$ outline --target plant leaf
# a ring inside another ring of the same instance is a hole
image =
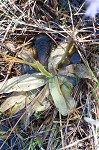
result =
[[[36,93],[36,91],[30,91],[32,92],[28,91],[30,92],[22,92],[16,93],[18,92],[14,92],[9,96],[11,97],[9,97],[1,104],[0,108],[0,112],[4,113],[6,111],[10,109],[11,114],[13,115],[25,107],[26,103],[28,105],[33,99],[35,97]]]
[[[66,101],[67,109],[68,113],[73,109],[76,107],[76,103],[72,96],[71,95],[73,88],[74,87],[73,80],[71,80],[63,76],[63,77],[60,78],[60,79],[62,83],[60,87],[61,89],[61,91]],[[75,81],[75,78],[74,79]]]
[[[46,100],[49,94],[49,89],[47,85],[44,86],[44,87],[39,93],[33,100],[33,102],[28,105],[29,109],[28,108],[29,112],[31,109],[33,114],[33,111],[37,111],[36,112],[40,111],[44,111],[47,107],[45,106],[49,106],[49,102]],[[44,110],[44,108],[45,108],[45,109]]]
[[[62,76],[61,80],[57,80],[59,79],[55,76],[54,78],[50,79],[49,85],[50,91],[54,101],[55,105],[58,109],[60,113],[64,116],[66,116],[70,111],[76,107],[76,103],[74,99],[72,98],[71,94],[73,87],[72,83],[65,78],[63,77]],[[65,80],[66,84],[63,84]]]
[[[59,74],[73,76],[71,75],[75,75],[80,78],[85,78],[92,79],[91,73],[88,71],[87,67],[83,64],[73,64],[69,65],[63,69],[59,69],[58,72]]]
[[[29,119],[31,115],[35,112],[38,112],[46,110],[50,105],[50,103],[47,99],[49,94],[49,89],[47,85],[46,84],[36,97],[33,98],[32,102],[28,105],[27,106],[27,112],[24,119],[25,121],[25,123],[24,123],[26,127],[27,127],[29,123]]]
[[[68,44],[65,42],[64,43],[62,42],[55,50],[51,52],[48,65],[48,69],[50,72],[54,71],[55,73],[55,69],[58,69],[59,65],[63,63],[65,60],[65,63],[68,63],[68,54],[69,54],[73,51],[74,47],[73,41],[72,38],[70,38]]]
[[[59,111],[62,115],[66,116],[68,112],[67,109],[68,111],[65,99],[61,91],[59,83],[57,76],[56,76],[52,78],[51,78],[49,82],[49,86],[50,92],[51,94],[56,107],[56,109],[57,107]]]
[[[40,64],[37,60],[36,62],[37,68],[39,69],[41,73],[45,75],[45,76],[50,78],[50,77],[54,76],[46,70],[42,64]]]
[[[26,93],[19,93],[21,94],[17,93],[14,92],[14,93],[3,102],[0,107],[0,112],[4,113],[4,112],[12,107],[17,103],[19,103],[24,100],[25,102],[26,98]]]
[[[19,102],[15,103],[15,104],[10,110],[12,115],[16,114],[18,112],[24,108],[26,107],[24,106],[28,106],[36,95],[37,93],[37,91],[35,90],[33,91],[25,92],[25,99],[22,100],[21,98],[20,103]],[[20,93],[19,92],[19,94],[20,94]]]
[[[23,47],[21,51],[18,55],[18,57],[25,61],[32,63],[36,62],[35,61],[35,59],[33,57],[33,49],[29,49],[29,48],[25,46],[26,47]]]
[[[22,91],[29,91],[34,89],[38,89],[36,88],[43,86],[45,83],[46,85],[46,77],[44,76],[40,73],[35,73],[33,74],[26,74],[21,76],[15,77],[12,78],[2,82],[0,82],[0,94],[5,93],[7,93],[15,91],[19,92]]]
[[[48,69],[51,73],[54,67],[55,70],[58,63],[59,63],[63,56],[65,52],[67,45],[67,43],[62,43],[62,44],[58,46],[55,50],[51,52],[48,65]]]
[[[76,103],[74,99],[72,98],[71,94],[71,90],[69,90],[67,86],[63,84],[61,87],[62,94],[63,94],[66,101],[67,109],[68,114],[70,111],[76,107]]]

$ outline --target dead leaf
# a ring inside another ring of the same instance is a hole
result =
[[[14,115],[15,114],[24,108],[28,106],[36,95],[37,94],[37,90],[35,90],[33,91],[25,92],[25,97],[26,95],[25,99],[21,100],[23,99],[20,99],[20,104],[19,102],[15,103],[15,104],[10,110],[11,114]],[[18,94],[20,94],[19,92]]]
[[[21,102],[21,101],[25,101],[26,99],[26,93],[21,93],[23,92],[19,93],[15,93],[15,91],[12,95],[11,93],[11,96],[6,99],[1,105],[0,108],[0,112],[4,113],[6,111],[12,107],[17,103],[17,104]]]
[[[17,52],[15,43],[10,41],[6,41],[5,44],[8,49],[12,52]]]
[[[75,75],[80,78],[85,78],[92,79],[92,77],[86,66],[83,64],[73,64],[66,66],[64,69],[60,69],[58,70],[58,74],[66,75],[70,76]]]
[[[34,59],[33,56],[34,55],[33,51],[34,53],[33,49],[29,49],[25,47],[23,47],[21,51],[18,55],[18,57],[25,61],[32,63],[34,63]]]
[[[48,109],[49,105],[50,107],[50,103],[47,99],[49,94],[49,89],[47,85],[44,86],[44,87],[39,93],[32,101],[28,106],[27,104],[27,111],[24,119],[25,121],[24,120],[25,124],[24,122],[25,126],[26,127],[27,127],[29,123],[29,119],[31,115],[35,112],[38,112],[43,111],[47,109]]]

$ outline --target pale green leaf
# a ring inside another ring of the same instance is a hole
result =
[[[71,90],[69,90],[69,88],[65,85],[64,84],[61,86],[61,90],[66,102],[67,108],[68,113],[76,107],[76,103],[72,96],[71,95]]]
[[[72,83],[67,80],[67,79],[63,77],[63,78],[60,79],[62,80],[57,80],[59,79],[55,76],[54,78],[50,79],[49,86],[52,97],[56,107],[57,107],[60,113],[65,116],[69,113],[76,107],[76,103],[74,99],[72,98],[71,94],[73,87]]]
[[[58,64],[61,60],[63,56],[65,53],[67,45],[67,43],[63,43],[59,45],[56,49],[51,52],[49,60],[48,67],[49,71],[53,72],[52,71],[54,68],[55,70]]]
[[[63,77],[60,78],[60,79],[62,83],[60,87],[62,93],[64,97],[66,102],[67,108],[68,113],[73,109],[76,107],[76,102],[75,101],[71,95],[73,89],[73,85],[72,82],[70,82],[67,78]]]
[[[44,85],[45,83],[46,85],[46,80],[45,76],[44,76],[40,73],[35,73],[33,74],[26,74],[21,76],[15,77],[12,78],[2,82],[0,82],[0,94],[5,93],[7,93],[15,91],[19,92],[22,91],[29,91],[33,89],[36,89]]]
[[[59,83],[57,76],[56,76],[52,78],[51,78],[49,82],[49,86],[50,92],[51,94],[56,107],[62,115],[65,115],[63,116],[67,115],[68,111],[65,99],[61,91]]]
[[[48,101],[44,101],[41,106],[40,104],[36,110],[36,112],[39,112],[47,110],[49,108],[50,104]]]
[[[37,60],[36,63],[38,69],[39,69],[41,73],[47,77],[49,77],[49,78],[53,76],[53,75],[46,70],[42,64],[40,64]]]

